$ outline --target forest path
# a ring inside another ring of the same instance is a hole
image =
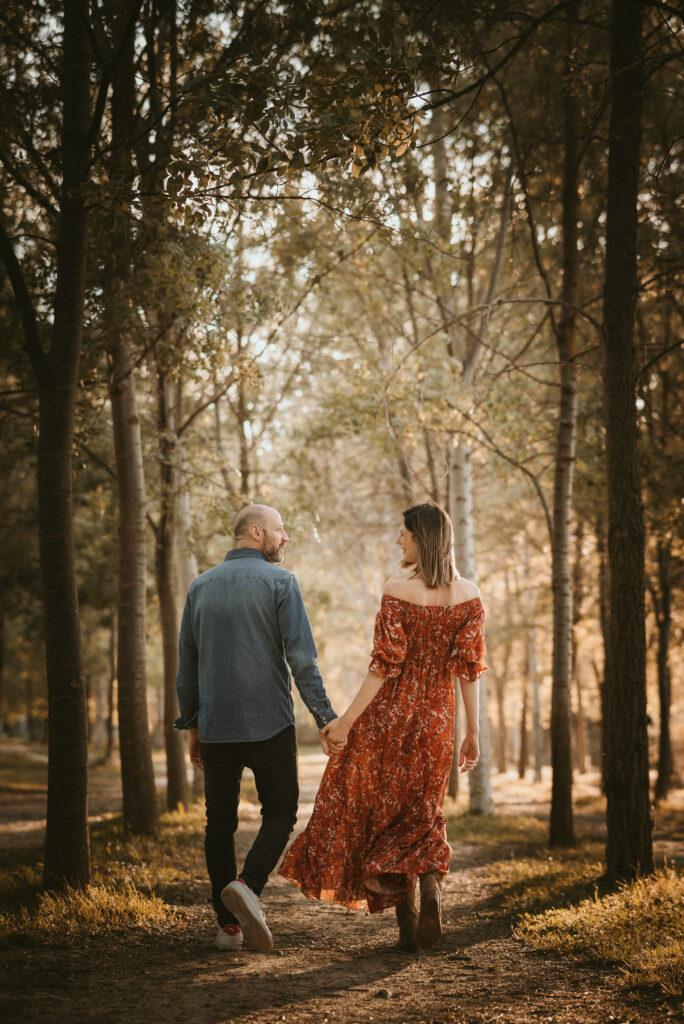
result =
[[[196,849],[186,848],[194,883],[177,899],[178,930],[156,936],[143,932],[109,939],[2,951],[12,1021],[34,1024],[49,1019],[52,1024],[148,1024],[157,1021],[199,1024],[289,1022],[428,1022],[456,1024],[632,1024],[681,1019],[672,1007],[655,998],[637,998],[620,986],[617,971],[534,952],[511,938],[511,915],[502,910],[485,878],[488,861],[501,856],[492,847],[461,843],[456,847],[451,872],[445,884],[445,935],[435,950],[412,957],[392,951],[396,931],[393,912],[373,916],[307,900],[299,891],[274,874],[262,902],[277,945],[272,954],[225,954],[212,947],[215,925],[209,905],[199,836]],[[302,789],[299,830],[308,818],[324,759],[314,753],[300,757]],[[252,804],[242,806],[239,848],[243,855],[259,823]]]

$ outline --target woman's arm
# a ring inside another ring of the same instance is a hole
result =
[[[479,736],[479,681],[474,682],[461,678],[459,682],[465,708],[466,716],[466,730],[469,735]]]
[[[375,672],[369,671],[366,676],[357,694],[344,714],[330,723],[323,731],[326,738],[331,745],[344,744],[351,727],[377,694],[385,681],[384,677]]]
[[[459,679],[466,715],[466,736],[460,748],[459,763],[459,771],[464,772],[471,771],[477,764],[479,757],[479,681],[471,681],[467,679]]]

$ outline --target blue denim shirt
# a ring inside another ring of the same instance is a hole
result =
[[[180,716],[175,723],[176,730],[198,726],[200,740],[205,743],[257,741],[270,738],[295,721],[288,664],[297,687],[319,729],[336,716],[325,690],[316,660],[317,652],[296,576],[279,565],[272,564],[257,549],[241,548],[229,551],[224,561],[196,577],[189,590],[181,623],[177,683]]]

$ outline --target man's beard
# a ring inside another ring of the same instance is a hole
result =
[[[264,556],[270,563],[278,563],[284,561],[284,548],[277,544],[265,542],[265,546],[261,549]]]

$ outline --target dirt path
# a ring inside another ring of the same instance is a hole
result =
[[[446,935],[435,951],[411,957],[391,951],[395,936],[394,918],[390,912],[372,917],[309,901],[275,875],[262,901],[278,947],[272,955],[221,953],[213,948],[214,921],[207,903],[200,849],[190,854],[198,878],[178,908],[182,921],[174,936],[138,934],[131,939],[2,951],[0,961],[6,981],[5,1019],[15,1022],[62,1024],[147,1024],[154,1021],[200,1024],[288,1022],[442,1022],[452,1024],[551,1024],[632,1024],[684,1019],[674,1008],[655,1000],[636,999],[619,986],[616,972],[531,952],[510,937],[510,918],[497,907],[482,877],[492,849],[462,844],[456,851],[445,893]],[[301,828],[308,815],[323,761],[315,756],[302,757]],[[252,807],[244,807],[239,843],[244,851],[257,825]]]

